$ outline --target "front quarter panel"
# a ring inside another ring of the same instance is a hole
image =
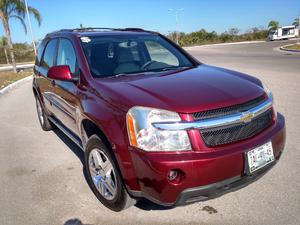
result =
[[[80,93],[81,96],[85,96],[82,99],[82,108],[83,112],[82,120],[87,119],[91,121],[99,127],[108,140],[111,146],[110,146],[113,151],[119,166],[120,171],[123,177],[125,184],[132,190],[139,190],[139,188],[133,168],[131,157],[128,150],[129,141],[128,141],[126,125],[126,112],[122,111],[111,104],[102,98],[98,92],[94,89],[90,89],[90,90],[84,93]]]

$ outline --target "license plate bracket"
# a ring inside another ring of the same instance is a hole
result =
[[[249,151],[245,153],[245,157],[246,161],[245,166],[246,171],[244,171],[248,174],[251,174],[259,170],[267,165],[271,163],[275,160],[272,144],[272,142],[270,141],[260,146],[250,150]]]

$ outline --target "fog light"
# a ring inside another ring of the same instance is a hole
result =
[[[171,181],[175,180],[177,178],[178,174],[179,173],[175,170],[171,170],[168,175],[168,179]]]

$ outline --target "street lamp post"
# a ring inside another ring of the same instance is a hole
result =
[[[33,34],[31,23],[29,12],[28,7],[27,0],[24,0],[24,1],[26,8],[27,18],[29,26],[31,37],[34,51],[35,56],[37,54],[36,47]]]
[[[298,25],[298,35],[297,44],[299,44],[300,42],[299,43],[300,37],[300,14],[299,12]]]
[[[175,13],[176,23],[176,32],[175,30],[176,34],[176,43],[179,44],[179,15],[178,17],[179,12],[185,10],[182,8],[180,9],[175,9],[177,10],[171,9],[169,9],[170,12],[174,12]]]

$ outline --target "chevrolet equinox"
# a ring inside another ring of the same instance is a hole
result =
[[[58,127],[85,152],[84,165],[89,185],[96,197],[107,207],[115,211],[120,211],[134,204],[138,199],[145,198],[155,203],[169,207],[183,205],[216,197],[243,187],[261,177],[278,161],[285,144],[285,121],[283,116],[274,109],[272,92],[257,78],[241,73],[201,63],[176,44],[158,33],[135,28],[116,29],[104,28],[88,28],[84,29],[66,29],[47,34],[39,47],[34,69],[33,91],[35,96],[38,118],[43,130],[48,131]]]

